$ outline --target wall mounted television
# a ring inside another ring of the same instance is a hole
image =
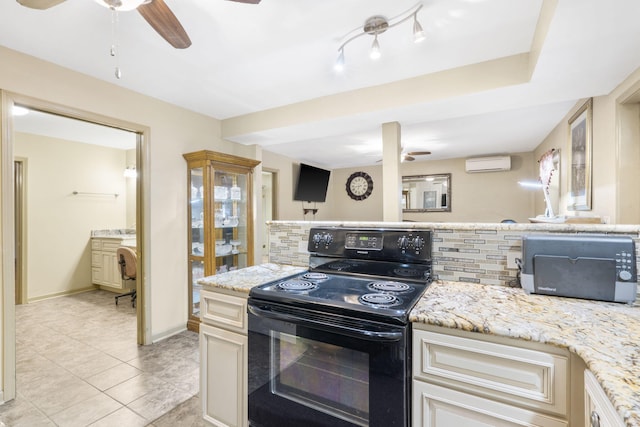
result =
[[[294,200],[310,202],[325,202],[329,179],[330,175],[330,171],[301,163],[300,166],[297,183],[294,195]]]

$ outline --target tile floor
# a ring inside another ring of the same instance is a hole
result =
[[[16,323],[17,399],[0,406],[0,426],[16,427],[21,426],[122,426],[205,426],[200,418],[199,399],[199,366],[198,337],[196,333],[186,331],[149,346],[137,346],[136,341],[136,325],[135,310],[127,300],[121,298],[119,306],[114,305],[113,293],[99,290],[16,306]]]

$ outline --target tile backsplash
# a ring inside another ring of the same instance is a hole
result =
[[[433,230],[433,241],[432,252],[434,276],[436,279],[507,286],[520,286],[517,282],[517,267],[507,261],[520,256],[522,249],[522,235],[549,233],[559,233],[568,234],[575,233],[628,235],[633,237],[636,244],[637,261],[640,261],[640,227],[635,225],[545,224],[427,223],[351,222],[335,222],[273,221],[268,223],[269,231],[269,261],[281,264],[301,266],[308,266],[308,254],[306,247],[310,227],[345,227],[427,229]]]

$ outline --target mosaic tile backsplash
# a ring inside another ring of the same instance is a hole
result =
[[[522,250],[521,243],[523,235],[550,233],[579,233],[625,235],[633,237],[636,245],[637,260],[640,261],[640,227],[636,225],[547,224],[497,224],[443,223],[335,222],[273,221],[267,224],[269,228],[269,262],[303,267],[308,265],[307,239],[311,227],[355,227],[378,228],[429,229],[433,230],[433,242],[432,251],[434,278],[444,280],[506,286],[519,286],[517,279],[517,267],[508,266],[508,259],[519,258]]]

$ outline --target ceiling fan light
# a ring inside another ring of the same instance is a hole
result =
[[[339,54],[334,65],[334,70],[337,72],[341,72],[344,70],[345,60],[344,53],[344,49],[339,49]]]
[[[375,35],[374,41],[371,48],[370,54],[370,58],[374,60],[378,60],[381,56],[380,47],[377,37],[377,32]]]
[[[105,7],[113,9],[120,11],[129,11],[135,9],[142,4],[146,3],[149,0],[94,0],[99,4]]]
[[[414,15],[413,35],[414,43],[419,43],[425,40],[426,36],[422,27],[418,21],[417,18],[417,14]]]

